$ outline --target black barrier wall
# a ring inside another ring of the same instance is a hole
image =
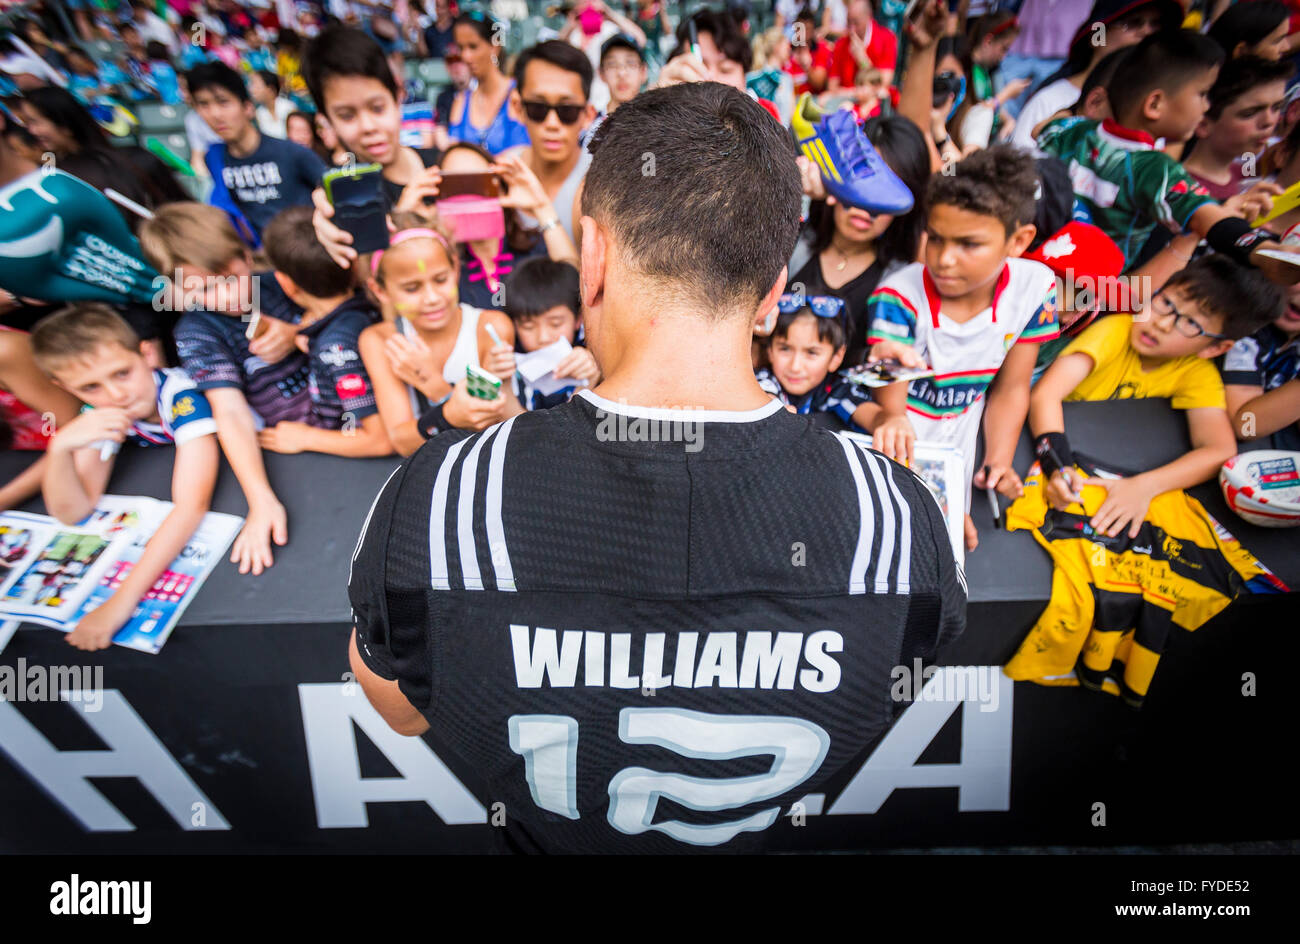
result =
[[[269,472],[290,514],[290,542],[266,575],[243,578],[226,562],[213,573],[162,652],[157,657],[115,647],[105,653],[81,654],[50,629],[22,628],[0,655],[0,667],[102,667],[102,687],[80,701],[0,704],[0,852],[483,851],[495,848],[493,825],[512,814],[483,792],[473,773],[431,735],[404,739],[387,729],[348,674],[346,579],[351,552],[371,499],[397,461],[267,456]],[[1050,588],[1050,562],[1028,533],[993,532],[984,502],[973,503],[982,547],[966,561],[971,595],[968,631],[943,654],[941,671],[905,689],[909,705],[894,727],[822,795],[807,796],[772,829],[778,847],[796,849],[1023,844],[1118,845],[1290,838],[1300,835],[1286,764],[1289,748],[1275,733],[1295,714],[1289,705],[1299,611],[1297,595],[1242,598],[1195,633],[1175,630],[1143,710],[1135,712],[1108,695],[1009,682],[998,670],[1040,613]],[[1067,422],[1077,448],[1118,464],[1150,467],[1186,448],[1183,421],[1158,402],[1067,405]],[[1300,584],[1297,532],[1267,532],[1234,519],[1208,486],[1195,493],[1246,545],[1293,586]],[[127,449],[109,491],[165,496],[171,470],[165,454]],[[242,499],[229,471],[224,469],[213,509],[243,513]],[[1120,415],[1143,435],[1117,445],[1107,436]],[[0,456],[0,474],[10,474],[31,457]],[[1017,467],[1028,465],[1026,443]]]

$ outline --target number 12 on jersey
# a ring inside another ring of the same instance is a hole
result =
[[[831,741],[823,728],[805,720],[791,717],[714,715],[678,708],[623,708],[619,716],[619,738],[626,744],[652,744],[688,757],[721,760],[757,755],[774,755],[773,767],[761,774],[729,778],[704,778],[633,767],[621,769],[609,783],[608,823],[629,836],[655,830],[687,844],[721,845],[743,832],[769,828],[780,814],[780,807],[761,810],[742,819],[706,825],[671,820],[653,822],[657,801],[662,796],[692,810],[719,811],[769,800],[788,792],[812,776],[824,761]],[[556,715],[516,715],[508,719],[510,749],[524,757],[526,778],[534,802],[539,807],[570,819],[579,819],[576,796],[579,725],[573,717]]]

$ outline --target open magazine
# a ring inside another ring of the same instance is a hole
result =
[[[914,461],[911,467],[927,486],[937,502],[947,524],[956,562],[964,564],[964,521],[966,502],[965,460],[962,451],[949,445],[917,441],[914,445]],[[859,440],[870,446],[872,441],[868,434],[846,433],[851,438]]]
[[[81,617],[111,596],[140,558],[147,543],[172,508],[172,503],[144,497],[103,495],[91,516],[71,527],[51,517],[14,511],[0,512],[0,620],[34,623],[69,632]],[[236,536],[245,519],[237,516],[209,511],[179,555],[143,597],[129,621],[114,635],[113,643],[151,653],[158,653],[197,591]]]

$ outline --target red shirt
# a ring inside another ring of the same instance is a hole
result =
[[[897,40],[895,34],[880,23],[872,21],[866,47],[867,55],[875,69],[895,70],[897,62]],[[839,79],[842,87],[855,87],[858,65],[850,51],[849,36],[846,34],[837,41],[834,47],[830,77]]]
[[[792,54],[790,59],[784,64],[783,71],[793,76],[794,92],[796,96],[813,91],[809,84],[809,78]],[[821,69],[826,70],[828,80],[832,72],[832,53],[829,44],[819,42],[810,50],[811,66],[812,70]]]

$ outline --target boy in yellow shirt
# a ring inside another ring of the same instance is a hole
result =
[[[1233,346],[1233,342],[1278,317],[1285,305],[1281,291],[1257,272],[1221,255],[1212,255],[1196,261],[1170,278],[1137,315],[1110,315],[1096,322],[1075,339],[1048,369],[1032,392],[1029,416],[1037,457],[1050,480],[1045,493],[1058,510],[1081,501],[1079,490],[1085,481],[1074,467],[1073,455],[1064,432],[1063,401],[1151,398],[1170,398],[1173,407],[1186,412],[1192,448],[1187,454],[1166,465],[1123,479],[1086,479],[1086,483],[1107,487],[1108,496],[1089,523],[1097,532],[1116,537],[1127,526],[1130,537],[1136,537],[1152,498],[1164,492],[1187,488],[1209,479],[1236,450],[1236,441],[1227,411],[1223,382],[1212,360]]]

